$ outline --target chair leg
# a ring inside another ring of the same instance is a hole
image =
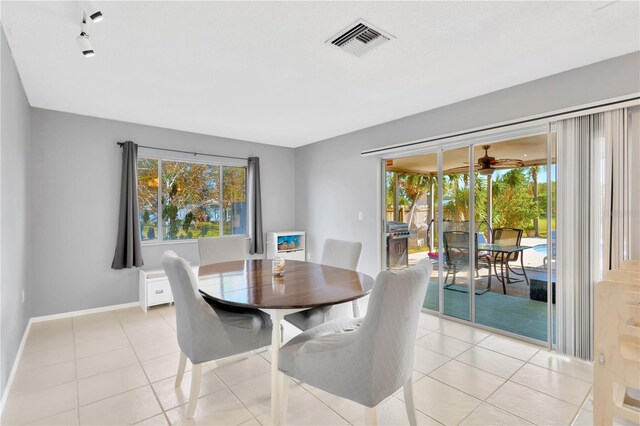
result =
[[[450,270],[450,266],[448,266],[447,269],[446,278],[445,276],[444,283],[446,284],[447,281],[449,276]]]
[[[280,372],[279,377],[281,381],[281,387],[282,391],[281,395],[282,399],[281,404],[282,404],[281,419],[282,424],[286,424],[288,404],[289,380],[287,376]]]
[[[181,385],[185,370],[186,366],[186,362],[187,358],[185,354],[181,352],[180,355],[179,365],[175,383],[175,387],[177,388]]]
[[[354,318],[360,318],[361,315],[359,305],[358,300],[354,300],[352,303],[353,311]]]
[[[498,260],[497,258],[494,258],[493,263],[495,275],[498,280],[499,281],[500,281],[499,274],[497,270],[497,266]]]
[[[370,426],[377,426],[377,414],[376,407],[366,407],[365,405],[364,410],[364,415],[365,425]]]
[[[195,412],[200,392],[200,388],[202,371],[202,364],[195,364],[192,368],[192,374],[190,394],[189,401],[187,418],[192,419]]]
[[[411,375],[405,383],[403,387],[404,391],[405,406],[408,416],[410,426],[416,426],[417,424],[415,408],[413,394],[413,383]]]

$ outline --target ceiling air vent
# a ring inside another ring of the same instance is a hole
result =
[[[369,24],[362,20],[358,20],[355,24],[350,25],[346,30],[342,31],[326,42],[338,47],[343,50],[356,56],[360,56],[366,52],[395,37]]]

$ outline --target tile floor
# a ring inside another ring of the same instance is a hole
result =
[[[25,424],[56,425],[92,424],[108,425],[141,424],[149,425],[194,424],[264,425],[270,422],[270,376],[269,351],[256,352],[209,364],[203,372],[201,396],[194,420],[186,421],[186,405],[190,383],[190,373],[185,374],[181,389],[173,386],[178,363],[179,353],[175,332],[175,312],[172,306],[152,308],[147,314],[135,308],[33,324],[2,417],[2,425]],[[422,313],[416,343],[414,381],[418,424],[474,425],[591,424],[591,367],[583,362],[553,355],[543,349]],[[290,381],[288,425],[363,425],[363,409],[358,405],[302,383]],[[379,406],[379,424],[397,425],[408,424],[401,390]]]

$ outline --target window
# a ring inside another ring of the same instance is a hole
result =
[[[138,173],[138,191],[139,213],[142,241],[161,240],[180,240],[246,233],[246,166],[227,165],[210,163],[192,162],[181,160],[149,158],[140,156],[137,163]]]

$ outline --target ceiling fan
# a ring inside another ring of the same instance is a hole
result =
[[[482,147],[485,151],[484,156],[479,158],[474,168],[479,174],[486,176],[492,175],[495,170],[502,169],[510,169],[524,167],[524,163],[518,159],[497,159],[488,154],[488,151],[492,145],[483,145]],[[452,173],[452,174],[469,172],[468,166],[462,166],[464,167],[459,167],[445,171],[447,173]]]

